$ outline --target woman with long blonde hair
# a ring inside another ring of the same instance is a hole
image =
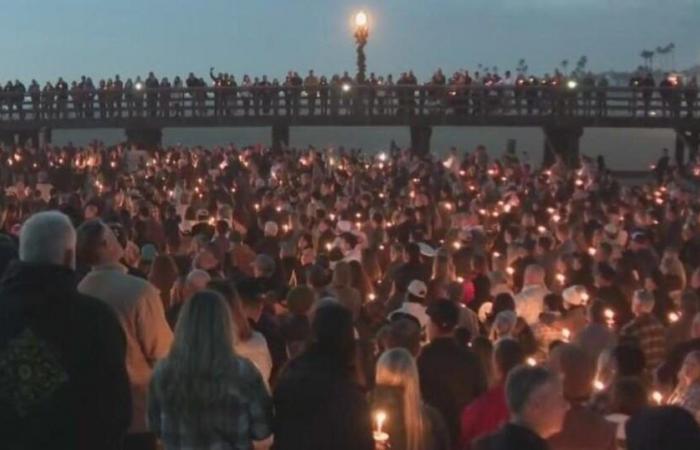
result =
[[[239,450],[252,448],[253,442],[262,440],[271,435],[272,402],[259,371],[246,359],[236,355],[232,344],[234,331],[229,309],[221,295],[212,291],[203,291],[196,294],[184,305],[175,330],[175,338],[169,355],[156,366],[150,385],[148,404],[148,419],[150,430],[160,438],[166,450],[176,450],[188,448]]]
[[[393,450],[446,450],[450,448],[450,438],[444,421],[439,412],[422,402],[421,397],[418,370],[413,356],[406,350],[402,348],[394,348],[383,353],[377,362],[376,371],[375,406],[380,405],[378,392],[385,388],[395,389],[402,397],[398,403],[404,410],[397,412],[398,416],[390,419],[396,423],[388,427],[390,438]],[[394,426],[402,422],[404,427]],[[393,439],[391,431],[395,432]]]

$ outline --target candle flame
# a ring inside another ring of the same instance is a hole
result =
[[[375,413],[375,418],[377,426],[377,432],[380,433],[382,432],[382,428],[387,417],[387,414],[383,411],[380,410]]]

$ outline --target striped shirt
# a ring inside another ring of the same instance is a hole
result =
[[[621,340],[628,338],[635,339],[645,356],[647,371],[651,373],[654,370],[662,363],[665,357],[666,347],[666,343],[665,330],[662,324],[651,314],[646,313],[638,316],[622,328],[620,332]]]

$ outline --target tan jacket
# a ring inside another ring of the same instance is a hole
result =
[[[146,399],[147,389],[155,362],[168,354],[173,338],[172,332],[166,320],[158,290],[147,281],[127,274],[127,269],[121,265],[96,266],[78,285],[78,291],[104,301],[114,309],[123,328],[127,339],[126,364],[132,390],[133,417],[129,433],[138,433],[147,431],[146,422]]]

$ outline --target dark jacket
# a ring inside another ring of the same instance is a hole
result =
[[[532,431],[524,427],[509,423],[502,427],[499,431],[476,441],[473,447],[474,450],[549,450],[548,443]]]
[[[274,400],[276,415],[274,424],[275,450],[374,450],[372,432],[371,413],[363,391],[358,384],[353,381],[353,369],[342,369],[332,362],[310,350],[290,362],[280,376],[274,394]]]
[[[105,303],[76,292],[74,272],[58,266],[33,265],[16,262],[9,267],[0,286],[0,438],[4,449],[114,449],[119,447],[131,420],[131,402],[128,376],[125,365],[126,339],[115,314]],[[20,378],[14,374],[19,366],[27,370],[28,378]]]
[[[460,414],[465,406],[486,390],[486,378],[483,366],[477,355],[467,348],[461,345],[454,338],[439,338],[424,347],[417,360],[422,394],[424,401],[438,410],[445,419],[452,442],[459,442],[460,432]]]

